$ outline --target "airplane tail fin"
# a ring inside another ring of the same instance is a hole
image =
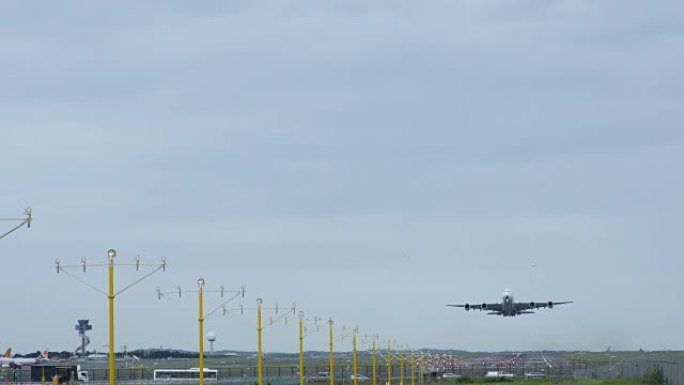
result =
[[[47,348],[40,354],[42,355],[40,355],[43,360],[49,360],[49,352]]]
[[[12,352],[12,348],[10,347],[4,352],[3,357],[7,358],[11,358]]]

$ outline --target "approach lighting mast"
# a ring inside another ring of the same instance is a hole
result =
[[[115,385],[116,376],[115,357],[114,322],[114,299],[125,291],[159,271],[165,271],[166,265],[166,258],[162,257],[159,264],[143,264],[140,257],[136,256],[133,263],[120,263],[115,265],[120,266],[135,266],[137,271],[142,267],[148,266],[153,267],[152,271],[144,275],[115,293],[114,284],[114,275],[115,259],[118,253],[113,249],[109,249],[107,253],[108,263],[102,263],[88,264],[85,257],[81,257],[81,263],[76,265],[62,265],[59,257],[55,261],[57,274],[63,273],[103,295],[108,298],[109,318],[109,370],[108,374],[109,380],[109,385]],[[84,274],[89,266],[99,267],[106,266],[108,271],[108,291],[106,292],[76,275],[68,270],[73,268],[82,269]]]
[[[338,337],[338,341],[344,340],[346,338],[350,336],[352,337],[352,351],[353,373],[353,385],[358,385],[358,372],[357,349],[357,344],[358,326],[355,327],[348,331],[343,325],[342,332]]]
[[[231,310],[239,310],[241,315],[244,315],[244,311],[251,311],[256,310],[257,314],[257,373],[258,385],[263,385],[263,361],[262,334],[263,330],[269,327],[277,324],[282,321],[287,324],[288,316],[291,314],[296,314],[296,305],[293,304],[291,308],[286,308],[284,313],[280,313],[281,309],[276,302],[275,307],[268,308],[263,306],[263,299],[258,297],[256,302],[257,306],[256,308],[247,308],[242,305],[237,309],[230,309],[224,306],[223,309],[223,314],[228,315]],[[265,310],[274,310],[276,317],[269,317],[269,323],[263,326],[262,317],[262,312]]]
[[[304,355],[304,339],[311,334],[320,331],[321,326],[318,322],[322,320],[322,317],[315,316],[312,318],[305,318],[304,313],[300,311],[299,314],[299,369],[299,385],[305,385],[305,378]],[[310,331],[304,323],[306,321],[311,321],[314,323],[314,327]]]
[[[32,211],[30,207],[25,209],[25,216],[22,218],[0,218],[0,221],[15,222],[13,223],[20,222],[9,230],[1,234],[0,235],[0,239],[4,238],[13,232],[25,225],[29,228],[31,227],[32,217]]]
[[[202,277],[197,280],[198,290],[183,290],[181,286],[178,286],[176,291],[162,292],[160,288],[157,288],[157,295],[160,300],[170,294],[177,294],[179,299],[184,294],[197,293],[198,297],[198,312],[199,334],[199,385],[204,385],[204,321],[219,310],[226,307],[224,306],[239,296],[244,298],[245,292],[245,288],[244,284],[239,290],[225,290],[224,285],[220,285],[218,290],[205,290],[205,281]],[[212,310],[207,313],[204,312],[204,293],[219,293],[222,298],[228,293],[232,295],[226,300]]]

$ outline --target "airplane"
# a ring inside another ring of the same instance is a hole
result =
[[[49,354],[47,349],[38,356],[34,358],[13,358],[11,352],[11,348],[8,348],[0,359],[0,367],[9,367],[13,369],[19,369],[23,366],[29,366],[37,364],[42,362],[49,361],[48,354]]]
[[[517,315],[528,314],[534,314],[535,312],[529,310],[534,309],[547,308],[551,309],[557,305],[572,303],[572,301],[566,301],[526,302],[515,302],[511,290],[505,288],[501,303],[463,304],[447,304],[446,306],[465,308],[466,311],[472,310],[489,311],[487,315],[495,315],[507,317],[513,317]]]
[[[86,360],[93,361],[103,360],[107,360],[109,356],[109,354],[96,353],[98,352],[96,351],[91,352],[93,353],[89,353],[86,355],[82,357],[86,359]]]

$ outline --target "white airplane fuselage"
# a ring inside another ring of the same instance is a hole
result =
[[[516,314],[514,298],[510,289],[505,289],[502,298],[502,316],[515,316]]]
[[[20,368],[23,366],[29,366],[34,365],[43,360],[36,358],[16,358],[0,357],[0,366],[5,367]]]
[[[518,315],[525,314],[530,314],[535,313],[525,308],[525,305],[519,305],[517,306],[512,293],[511,289],[505,289],[502,296],[501,309],[500,311],[493,313],[488,313],[507,317],[514,317]],[[527,306],[530,308],[534,308],[536,304],[534,302],[530,302]],[[552,308],[554,303],[550,302],[546,305]]]

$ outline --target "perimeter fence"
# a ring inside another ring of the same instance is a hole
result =
[[[464,366],[436,371],[427,371],[423,373],[423,378],[426,383],[440,381],[445,371],[462,377],[481,378],[491,371],[495,371],[512,374],[517,378],[525,378],[531,371],[548,378],[568,377],[581,378],[603,378],[650,379],[650,385],[657,385],[659,374],[667,385],[684,385],[684,362],[636,360],[619,362],[612,366],[588,367],[584,365],[558,365],[551,367],[542,364],[536,365],[508,365]],[[256,367],[218,367],[218,380],[211,380],[208,384],[254,385],[257,377]],[[298,384],[298,366],[265,366],[263,372],[266,385],[291,385]],[[117,382],[137,384],[151,384],[164,385],[163,381],[153,381],[154,369],[148,368],[118,368],[116,372]],[[30,370],[26,368],[15,370],[4,368],[0,372],[0,385],[15,383],[32,383]],[[310,365],[305,368],[307,383],[311,385],[327,385],[328,381],[318,378],[319,373],[328,371],[327,365]],[[107,382],[109,373],[107,368],[87,368],[91,385]],[[346,365],[337,365],[335,372],[335,382],[342,385],[352,384],[351,376],[352,370]],[[384,384],[387,377],[387,366],[379,365],[376,372],[377,383]],[[365,382],[370,383],[372,372],[372,366],[361,365],[358,369],[358,374],[370,378]],[[411,373],[410,368],[406,367],[403,375],[405,383],[410,383]],[[395,366],[392,370],[392,379],[401,378],[400,368]],[[419,373],[415,370],[414,375],[418,384]]]
[[[512,374],[517,378],[524,378],[527,373],[532,372],[542,373],[544,377],[571,377],[580,366],[572,365],[559,365],[551,367],[541,364],[530,365],[471,365],[431,371],[427,370],[423,372],[423,378],[425,382],[440,381],[444,373],[452,373],[462,377],[481,378],[491,371],[503,372]],[[254,381],[257,377],[257,367],[217,367],[217,373],[218,384],[222,383],[254,385]],[[298,366],[286,365],[288,366],[264,366],[263,373],[266,385],[286,385],[292,383],[298,383],[299,373]],[[116,372],[116,381],[131,383],[152,383],[154,378],[154,368],[132,368],[118,368]],[[17,370],[3,369],[1,377],[0,385],[11,383],[32,383],[30,369],[23,368]],[[307,365],[304,374],[307,379],[307,383],[314,385],[327,385],[328,380],[321,381],[319,373],[328,373],[328,365]],[[350,365],[337,364],[335,368],[335,382],[344,385],[353,383],[351,376],[353,372]],[[91,383],[103,383],[109,380],[109,370],[105,368],[85,368],[87,372]],[[384,384],[387,377],[387,365],[379,365],[376,369],[376,376],[379,384]],[[359,365],[357,374],[367,377],[369,384],[373,374],[372,365]],[[400,367],[396,364],[392,369],[392,379],[399,379],[402,375]],[[405,366],[403,376],[406,383],[410,383],[411,373],[410,366]],[[417,384],[419,375],[417,369],[413,374]],[[163,381],[156,381],[155,384],[163,385]],[[212,380],[210,384],[217,384],[217,380]]]
[[[612,378],[641,379],[652,385],[658,385],[661,381],[668,385],[684,385],[684,362],[679,362],[648,360],[635,360],[633,361],[624,361],[610,367],[579,369],[574,372],[574,379],[585,378]]]

